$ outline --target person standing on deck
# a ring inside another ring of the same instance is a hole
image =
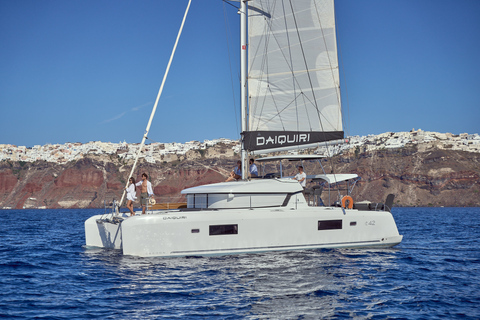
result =
[[[258,177],[258,169],[254,162],[254,160],[252,157],[249,162],[250,164],[249,173],[250,171],[250,176],[255,178]]]
[[[130,215],[132,216],[136,215],[135,214],[133,210],[133,202],[137,199],[136,194],[136,188],[135,183],[136,185],[135,179],[132,177],[131,176],[129,180],[130,184],[127,189],[126,187],[125,189],[127,193],[127,205],[126,205],[130,212]]]
[[[297,180],[304,189],[306,188],[306,174],[303,170],[303,166],[299,166],[298,168],[299,172],[293,179]]]
[[[146,208],[147,203],[150,197],[154,195],[151,183],[148,180],[148,176],[146,173],[142,173],[142,181],[136,183],[136,186],[141,186],[141,195],[140,199],[141,199],[142,210],[142,214],[145,214]]]

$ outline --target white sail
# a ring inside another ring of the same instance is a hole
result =
[[[246,150],[255,150],[315,143],[343,138],[343,133],[340,98],[338,65],[333,0],[253,0],[248,2],[249,40],[248,54],[249,128],[244,134]]]

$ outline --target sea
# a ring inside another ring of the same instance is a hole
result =
[[[104,209],[32,210],[0,210],[0,318],[11,319],[480,319],[480,208],[393,208],[392,212],[403,240],[397,247],[385,249],[344,249],[308,250],[208,257],[158,258],[141,258],[122,255],[121,251],[85,247],[84,222],[90,216],[103,213]]]

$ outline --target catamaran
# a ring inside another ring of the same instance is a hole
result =
[[[313,187],[305,189],[290,177],[270,175],[254,178],[248,177],[248,157],[275,152],[299,150],[343,142],[344,137],[341,108],[334,8],[333,0],[241,0],[239,11],[240,18],[242,138],[242,178],[237,181],[209,184],[182,190],[187,200],[187,208],[160,210],[147,210],[147,214],[128,217],[120,213],[117,206],[110,214],[92,216],[85,223],[86,245],[123,250],[123,254],[144,257],[205,256],[287,250],[330,248],[387,247],[398,245],[402,239],[390,210],[394,197],[389,195],[384,204],[354,203],[347,190],[343,195],[338,187],[332,197],[341,201],[331,201],[330,196],[321,200],[320,185],[334,186],[343,181],[357,178],[356,174],[321,174],[308,176]],[[148,131],[163,86],[163,81],[147,128]],[[189,1],[184,21],[190,5]]]

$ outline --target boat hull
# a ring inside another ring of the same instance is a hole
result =
[[[121,222],[116,222],[116,223],[105,221],[105,215],[96,215],[91,217],[85,221],[85,238],[87,247],[99,247],[111,249],[122,249],[122,235]]]
[[[289,250],[333,248],[388,247],[397,245],[402,239],[390,212],[376,211],[343,210],[343,208],[313,207],[300,210],[294,210],[273,208],[257,209],[184,211],[164,211],[128,218],[118,225],[107,223],[89,222],[93,217],[86,221],[87,245],[109,248],[122,249],[125,255],[149,257],[204,256]],[[95,232],[100,233],[94,237]]]

